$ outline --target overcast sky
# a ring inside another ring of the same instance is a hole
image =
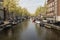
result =
[[[19,5],[22,7],[27,8],[27,9],[30,13],[34,13],[38,6],[43,6],[45,2],[45,0],[20,0]]]

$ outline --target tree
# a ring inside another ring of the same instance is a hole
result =
[[[46,1],[43,7],[41,6],[39,6],[36,10],[35,15],[38,16],[40,14],[45,15],[47,11],[47,6]]]
[[[17,2],[18,1],[20,0],[4,0],[3,4],[5,5],[3,5],[6,10],[7,13],[5,14],[11,14],[12,12],[13,15],[18,16],[28,16],[29,14],[29,13],[26,8],[18,7],[16,6],[18,5]],[[14,13],[15,14],[13,14],[13,13]]]
[[[4,15],[5,19],[6,19],[10,18],[8,17],[9,15],[9,13],[13,13],[15,10],[17,3],[16,4],[17,0],[4,0],[3,3],[4,11],[5,9]]]

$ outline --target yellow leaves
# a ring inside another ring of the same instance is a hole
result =
[[[43,7],[41,6],[39,6],[36,10],[35,15],[38,16],[40,14],[46,14],[47,10],[47,5],[46,1],[48,0],[45,0],[45,3]]]
[[[10,11],[13,11],[15,9],[16,5],[16,0],[4,0],[3,5],[4,7]]]
[[[20,1],[18,0],[4,0],[3,4],[6,9],[8,9],[9,12],[13,12],[19,15],[24,15],[22,16],[28,15],[29,11],[28,13],[27,9],[21,7],[17,7],[17,1]]]

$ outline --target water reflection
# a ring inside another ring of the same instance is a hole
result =
[[[44,27],[37,26],[37,25],[36,23],[36,27],[38,35],[41,40],[60,40],[60,32],[56,30],[48,29],[47,29]]]
[[[13,27],[15,28],[6,29],[0,32],[0,40],[20,40],[20,36],[22,31],[27,28],[28,24],[28,20],[25,21],[15,26]]]
[[[40,27],[40,25],[32,22],[31,18],[30,20],[26,20],[23,22],[17,25],[12,28],[10,28],[6,30],[1,31],[0,34],[0,40],[60,40],[60,31],[55,30],[47,29],[44,27]]]

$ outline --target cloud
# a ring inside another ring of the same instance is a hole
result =
[[[45,2],[44,0],[21,0],[19,3],[20,6],[26,8],[27,8],[30,13],[34,13],[37,7],[39,6],[43,6]]]

